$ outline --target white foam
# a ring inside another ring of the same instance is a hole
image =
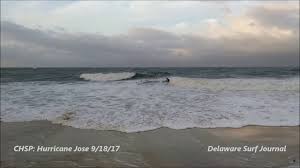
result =
[[[278,79],[270,78],[255,78],[251,79],[251,78],[247,79],[235,78],[213,79],[201,78],[190,78],[178,77],[174,77],[172,78],[171,79],[171,85],[180,87],[191,88],[206,89],[218,91],[221,90],[252,90],[273,91],[288,90],[295,91],[299,91],[299,78]]]
[[[246,84],[250,83],[248,87],[238,88],[239,84],[221,79],[200,79],[202,83],[208,83],[195,88],[188,85],[178,85],[176,79],[172,78],[170,85],[163,83],[141,84],[133,80],[113,82],[88,82],[66,83],[62,84],[56,83],[48,83],[30,82],[1,84],[1,121],[21,121],[42,120],[46,119],[54,122],[80,128],[88,128],[104,130],[117,130],[127,132],[132,132],[150,130],[161,127],[167,127],[175,129],[180,129],[194,127],[200,127],[204,128],[213,127],[239,127],[247,125],[288,126],[292,126],[299,125],[299,91],[293,89],[288,85],[293,85],[294,79],[245,79],[239,83]],[[275,88],[270,89],[270,85],[276,80],[278,83]],[[222,86],[223,90],[214,88],[227,84],[231,84],[237,86]],[[269,87],[256,87],[255,82]]]
[[[126,72],[122,72],[120,73],[92,73],[82,74],[81,73],[80,78],[86,79],[84,80],[99,81],[111,81],[118,80],[127,79],[134,76],[136,74],[134,73]]]

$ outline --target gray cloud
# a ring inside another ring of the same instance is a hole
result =
[[[287,6],[285,7],[281,7],[277,3],[277,7],[275,4],[272,8],[271,6],[267,7],[264,6],[258,7],[248,11],[247,15],[248,15],[252,17],[262,24],[266,26],[275,26],[281,28],[295,29],[299,29],[299,6],[291,7]]]
[[[286,37],[275,37],[268,35],[254,36],[250,34],[241,33],[238,37],[234,36],[226,36],[218,38],[211,38],[208,36],[201,36],[189,34],[180,35],[160,30],[145,28],[138,28],[130,30],[127,34],[110,36],[105,36],[100,34],[70,33],[63,31],[45,31],[27,28],[21,25],[9,22],[1,22],[1,66],[61,66],[66,67],[113,66],[117,67],[122,66],[299,66],[299,11],[284,12],[280,10],[271,10],[263,8],[257,8],[248,12],[248,16],[254,19],[266,28],[266,29],[276,27],[285,31],[291,30],[293,34]]]

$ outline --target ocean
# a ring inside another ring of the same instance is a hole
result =
[[[113,130],[125,132],[134,132],[151,130],[163,127],[175,129],[182,129],[195,127],[204,128],[229,127],[240,127],[248,125],[279,126],[294,126],[299,125],[299,67],[289,68],[1,68],[1,122],[17,122],[39,120],[48,120],[52,122],[84,129]],[[169,83],[165,82],[166,78],[170,79]]]

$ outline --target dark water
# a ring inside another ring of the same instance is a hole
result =
[[[155,78],[177,76],[182,77],[205,78],[217,79],[222,78],[257,78],[261,77],[284,78],[295,77],[299,76],[299,67],[289,67],[285,68],[34,68],[1,68],[1,83],[10,82],[40,81],[73,81],[84,80],[79,76],[84,73],[106,73],[129,72],[134,72],[135,75],[129,79]]]

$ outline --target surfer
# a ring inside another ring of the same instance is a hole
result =
[[[170,79],[168,78],[166,78],[165,82],[169,83],[170,81]]]

